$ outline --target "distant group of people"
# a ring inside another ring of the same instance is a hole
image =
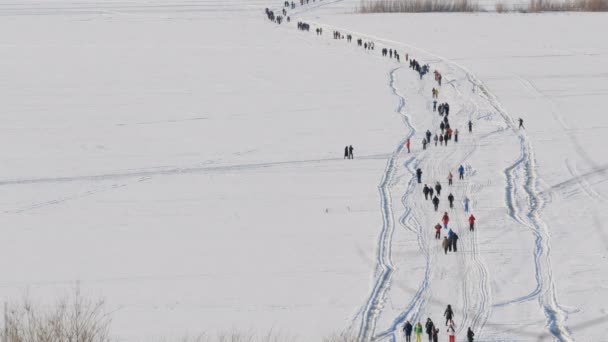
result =
[[[354,157],[353,153],[354,149],[352,145],[348,146],[347,145],[344,149],[344,159],[354,159]]]
[[[407,342],[412,342],[412,333],[415,337],[415,342],[421,342],[423,333],[427,333],[429,342],[438,342],[439,329],[429,316],[423,328],[421,322],[418,322],[413,326],[408,319],[404,324],[402,330],[405,336]],[[454,314],[452,307],[449,304],[443,314],[446,320],[445,326],[447,326],[446,332],[448,337],[448,342],[455,342],[456,331],[456,327],[453,320]],[[474,342],[474,337],[475,335],[470,326],[467,331],[467,342]]]
[[[389,56],[389,58],[395,58],[399,63],[400,59],[400,56],[397,50],[383,48],[381,52],[383,57]]]

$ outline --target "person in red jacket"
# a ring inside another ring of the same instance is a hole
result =
[[[445,229],[447,229],[448,224],[449,220],[449,217],[447,212],[444,212],[444,214],[442,218],[442,221]]]
[[[438,223],[435,227],[436,232],[435,237],[436,239],[440,239],[441,225]]]
[[[472,213],[469,218],[470,231],[474,231],[474,224],[476,219],[473,215]]]
[[[406,146],[409,154],[410,152],[410,139],[408,138],[406,142]]]

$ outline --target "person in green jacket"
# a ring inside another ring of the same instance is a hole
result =
[[[423,332],[423,328],[420,322],[418,322],[414,328],[414,332],[416,337],[416,342],[421,342],[421,336]]]

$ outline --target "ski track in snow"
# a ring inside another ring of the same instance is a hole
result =
[[[501,106],[498,100],[482,83],[469,72],[469,81],[481,90],[484,96],[503,117],[506,122],[519,138],[520,146],[520,157],[510,166],[503,170],[507,180],[506,191],[506,202],[508,213],[514,220],[531,229],[535,237],[534,255],[535,271],[537,286],[530,294],[502,304],[507,305],[529,300],[537,297],[540,304],[544,311],[547,321],[547,327],[557,341],[574,341],[565,325],[568,313],[559,305],[552,273],[550,258],[550,245],[548,228],[542,219],[540,213],[545,203],[542,195],[538,190],[538,180],[534,155],[534,151],[525,133],[517,130],[513,119]],[[517,205],[522,202],[528,206]]]
[[[401,68],[396,68],[391,71],[389,75],[390,80],[389,85],[391,87],[393,94],[399,98],[399,103],[396,112],[402,115],[404,123],[409,130],[408,135],[399,144],[392,154],[387,163],[379,188],[381,203],[381,210],[383,218],[383,226],[378,240],[377,255],[377,276],[372,291],[365,305],[361,316],[361,324],[358,337],[359,341],[368,341],[372,339],[376,326],[377,319],[382,309],[394,270],[394,266],[391,259],[392,236],[395,228],[394,215],[392,207],[391,189],[391,181],[396,170],[396,160],[404,149],[406,141],[415,133],[415,128],[410,124],[405,112],[405,97],[399,93],[395,85],[396,79],[395,72]],[[413,160],[412,157],[408,162]]]

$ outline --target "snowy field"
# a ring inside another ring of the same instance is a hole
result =
[[[608,156],[601,147],[608,128],[604,107],[608,93],[608,43],[599,33],[608,31],[608,16],[603,14],[507,15],[481,14],[353,15],[354,1],[328,1],[297,9],[294,17],[324,27],[324,36],[296,30],[295,24],[277,26],[264,18],[263,7],[280,8],[281,1],[241,0],[82,2],[51,0],[0,4],[0,35],[1,162],[0,299],[13,301],[27,293],[44,301],[64,293],[77,284],[88,294],[105,296],[113,313],[113,332],[120,341],[144,341],[232,329],[263,333],[272,330],[301,341],[314,341],[349,328],[363,340],[401,340],[401,323],[432,318],[441,326],[446,304],[454,306],[460,342],[471,325],[480,341],[601,341],[608,333],[608,235],[605,231]],[[459,143],[420,150],[425,130],[437,131],[441,117],[432,112],[431,89],[437,86],[430,74],[422,80],[407,65],[379,56],[382,47],[394,48],[432,66],[444,74],[439,100],[451,105],[450,123],[462,132]],[[460,234],[459,252],[446,255],[432,236],[439,218],[412,175],[420,166],[424,182],[444,184],[440,212],[449,211],[453,229]],[[330,37],[333,28],[377,44],[374,52]],[[468,195],[478,228],[469,233],[461,202]],[[462,163],[467,176],[449,188],[445,177]],[[343,160],[343,146],[353,144],[355,160]],[[448,209],[445,196],[450,191],[456,198],[455,209]],[[472,135],[464,131],[469,119],[475,124]],[[407,154],[404,143],[409,136],[413,153]],[[524,118],[525,130],[517,130],[518,117]]]

